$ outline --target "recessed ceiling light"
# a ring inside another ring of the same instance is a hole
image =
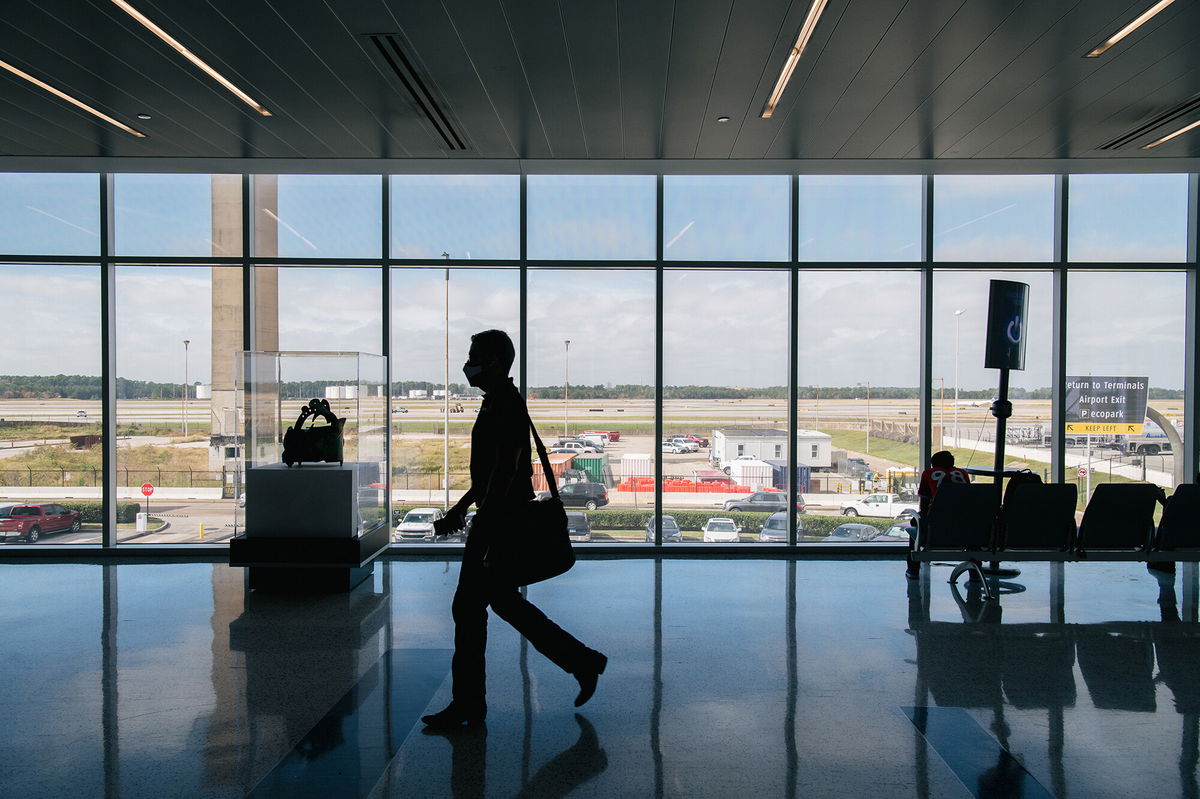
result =
[[[1176,0],[1160,0],[1129,23],[1123,27],[1091,51],[1084,56],[1087,58],[1094,58],[1101,55],[1174,2]]]
[[[145,138],[146,135],[124,124],[58,89],[6,62],[0,60],[0,67],[21,78],[89,113],[139,138]]]
[[[144,113],[138,113],[136,118],[143,120],[149,120],[152,118],[150,114]]]
[[[719,123],[726,123],[730,121],[730,117],[726,116],[718,116],[716,121]]]
[[[112,0],[116,5],[153,33],[217,82],[253,108],[264,117],[272,114],[260,104],[193,53],[140,12],[135,9],[125,0]]]
[[[763,120],[771,117],[789,81],[791,76],[811,37],[828,0],[813,0],[796,41],[790,51],[772,92],[760,116]]]
[[[1179,136],[1194,129],[1200,127],[1200,120],[1197,120],[1169,134],[1141,147],[1141,149],[1150,149],[1155,147]]]

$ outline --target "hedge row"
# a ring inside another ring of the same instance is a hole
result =
[[[79,501],[62,501],[57,503],[70,510],[81,512],[81,523],[103,523],[103,506],[101,502]],[[117,505],[117,523],[133,523],[136,519],[136,515],[141,509],[141,504],[135,501],[119,501]]]
[[[669,510],[663,515],[671,515],[683,531],[699,531],[711,517],[730,518],[746,532],[756,533],[770,514],[766,512],[726,512],[715,508],[711,510]],[[585,512],[593,530],[634,530],[645,529],[647,523],[653,514],[647,510],[627,509],[598,509],[590,512],[579,509],[567,509],[573,511]],[[803,532],[814,535],[827,535],[839,525],[849,522],[857,522],[872,525],[883,532],[895,522],[890,518],[828,516],[815,514],[802,514],[798,516]],[[399,506],[393,508],[393,523],[398,524],[407,512],[418,506]]]

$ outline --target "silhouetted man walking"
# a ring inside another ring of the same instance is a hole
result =
[[[525,402],[508,375],[515,357],[513,342],[504,331],[490,330],[472,335],[469,358],[463,370],[470,385],[482,389],[485,395],[471,435],[470,488],[434,529],[439,535],[462,529],[467,509],[475,503],[477,510],[466,545],[452,609],[455,626],[455,652],[452,663],[453,701],[446,709],[421,719],[432,727],[443,728],[481,723],[486,715],[485,684],[485,655],[488,606],[521,633],[536,649],[561,668],[575,676],[581,688],[574,704],[580,706],[591,697],[608,660],[603,654],[587,647],[553,622],[521,595],[516,586],[505,583],[503,574],[492,574],[486,562],[489,546],[501,536],[521,535],[528,504],[533,498],[529,422]]]

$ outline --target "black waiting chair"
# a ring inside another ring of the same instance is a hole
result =
[[[1078,547],[1080,558],[1086,558],[1087,553],[1094,550],[1121,550],[1144,553],[1149,550],[1154,532],[1153,515],[1156,503],[1162,492],[1158,486],[1147,483],[1107,483],[1096,486],[1086,508],[1079,528]]]
[[[1185,550],[1200,550],[1200,491],[1200,485],[1189,483],[1178,486],[1164,508],[1158,529],[1156,549],[1166,552]]]
[[[1074,547],[1076,532],[1075,516],[1079,489],[1072,483],[1048,484],[1030,482],[1010,485],[1000,517],[998,549],[1007,552],[1018,550],[1045,550],[1051,552],[1068,552]]]
[[[986,597],[991,599],[991,593],[976,560],[986,558],[994,547],[994,528],[998,506],[995,486],[990,484],[962,484],[946,482],[940,486],[925,518],[919,519],[917,543],[913,558],[924,563],[941,558],[959,558],[962,562],[952,571],[949,582],[954,583],[964,571],[973,571],[978,579],[983,582]],[[969,558],[973,552],[977,559]]]

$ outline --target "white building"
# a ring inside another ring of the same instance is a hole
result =
[[[787,458],[788,436],[787,430],[750,428],[714,429],[711,443],[713,461],[723,467],[738,457],[747,456],[762,460],[779,460]],[[812,430],[798,430],[797,435],[797,464],[817,469],[826,469],[832,466],[832,437],[828,434]]]

